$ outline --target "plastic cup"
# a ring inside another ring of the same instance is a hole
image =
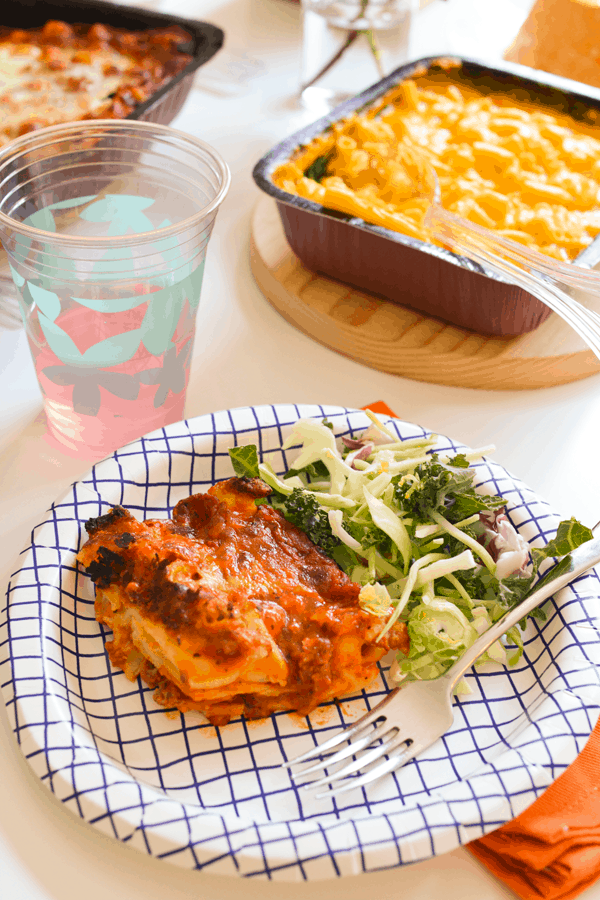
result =
[[[68,454],[96,460],[143,434],[182,418],[190,367],[206,250],[216,214],[231,182],[228,167],[216,151],[201,140],[165,126],[137,121],[100,120],[48,127],[15,141],[0,150],[0,236],[8,257],[43,398],[47,422],[47,440]]]

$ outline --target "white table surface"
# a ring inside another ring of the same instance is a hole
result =
[[[595,458],[600,440],[600,375],[566,386],[536,391],[494,392],[436,386],[380,373],[337,355],[295,330],[270,307],[253,281],[249,264],[249,221],[259,193],[250,176],[253,165],[271,145],[310,120],[295,106],[300,54],[300,14],[297,5],[288,0],[149,0],[148,7],[216,23],[226,31],[226,48],[198,73],[193,92],[173,125],[205,139],[220,151],[233,171],[232,188],[219,213],[209,249],[186,412],[188,417],[224,408],[274,402],[316,402],[358,406],[383,398],[403,417],[475,446],[496,444],[495,459],[523,479],[565,516],[575,515],[591,527],[600,517],[600,469]],[[447,900],[491,900],[513,896],[463,849],[417,865],[339,881],[292,885],[234,879],[180,869],[141,855],[102,835],[67,812],[31,774],[8,727],[4,708],[0,703],[0,897],[4,900],[105,900],[109,898],[160,900],[201,897],[205,900],[232,900],[242,892],[248,900],[272,900],[284,890],[289,900],[356,900],[408,896],[413,900],[442,896]],[[0,330],[0,582],[2,591],[32,530],[53,500],[89,466],[50,450],[42,439],[44,425],[40,395],[23,330]],[[532,0],[436,0],[420,15],[411,38],[411,57],[441,52],[459,52],[491,60],[499,57],[522,23]],[[582,895],[585,900],[600,900],[600,882]]]

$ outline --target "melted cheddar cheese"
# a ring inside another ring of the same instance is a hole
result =
[[[318,204],[427,241],[423,220],[429,201],[422,188],[426,162],[435,169],[440,183],[442,205],[452,212],[559,260],[574,260],[600,231],[600,132],[530,104],[520,106],[504,96],[484,96],[446,81],[428,84],[425,76],[420,82],[406,81],[386,94],[371,109],[351,115],[298,151],[272,174],[274,183],[285,191],[308,198]]]

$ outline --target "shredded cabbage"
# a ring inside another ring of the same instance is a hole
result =
[[[474,469],[469,465],[494,447],[461,452],[455,456],[435,454],[436,434],[402,441],[372,413],[367,413],[372,423],[365,433],[348,438],[344,447],[338,446],[333,430],[323,421],[300,419],[282,449],[300,445],[290,477],[280,478],[268,462],[258,464],[258,474],[276,493],[272,503],[292,520],[310,523],[310,535],[360,587],[359,606],[381,622],[380,641],[399,620],[406,624],[411,642],[408,656],[398,653],[389,673],[392,681],[438,678],[469,646],[510,608],[527,594],[542,558],[564,555],[591,537],[591,532],[573,520],[560,524],[556,539],[543,549],[533,551],[533,564],[528,564],[528,547],[504,513],[505,500],[492,494],[488,483],[474,488]],[[523,640],[517,626],[494,644],[480,661],[514,665],[523,653]],[[468,684],[462,681],[456,692],[469,692]],[[253,446],[251,456],[256,466],[257,452]]]
[[[333,534],[341,540],[345,544],[355,551],[362,551],[363,549],[360,543],[351,536],[344,528],[342,523],[343,519],[343,514],[341,510],[337,509],[331,509],[328,513],[329,522]]]
[[[409,534],[400,516],[373,495],[364,487],[363,492],[373,523],[387,535],[398,548],[402,556],[405,569],[409,566],[411,554],[411,544]]]
[[[439,660],[454,660],[473,644],[478,636],[477,631],[457,606],[449,601],[436,598],[428,604],[419,604],[411,613],[408,620],[408,627],[411,647],[408,660],[423,653],[431,653]]]

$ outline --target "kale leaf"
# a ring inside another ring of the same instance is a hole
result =
[[[285,518],[305,532],[309,538],[327,554],[331,556],[333,549],[342,543],[334,536],[331,530],[327,513],[324,509],[320,507],[315,497],[295,488],[289,496],[278,495],[271,498],[271,504],[283,514]]]
[[[469,468],[470,463],[465,454],[457,454],[456,456],[448,460],[448,465],[452,467],[459,468]]]
[[[461,494],[455,496],[451,505],[447,512],[448,519],[452,522],[458,522],[480,512],[492,512],[506,506],[506,500],[501,497],[493,495],[484,495],[477,493],[473,488],[472,492]]]
[[[308,475],[311,480],[319,480],[325,478],[329,478],[329,471],[326,466],[321,460],[317,460],[313,463],[311,463],[302,469],[291,468],[283,476],[283,480],[302,473]]]
[[[531,551],[532,559],[536,569],[544,559],[551,557],[564,557],[582,544],[593,538],[592,531],[578,522],[574,517],[569,520],[561,521],[558,527],[556,535],[545,547],[539,549],[535,548]]]
[[[329,152],[316,158],[311,165],[310,164],[304,172],[305,177],[320,183],[323,178],[327,175],[327,168],[332,156],[332,152]]]
[[[249,445],[234,447],[229,449],[229,453],[234,471],[238,477],[259,478],[258,459],[257,445],[251,444]]]
[[[505,506],[506,500],[497,496],[482,495],[476,492],[473,486],[475,472],[468,467],[468,461],[463,454],[459,454],[447,464],[440,463],[438,455],[433,453],[430,461],[418,465],[415,470],[416,479],[399,477],[395,479],[395,498],[405,512],[421,521],[428,521],[430,510],[440,509],[450,522],[456,522],[480,512],[494,510]]]

